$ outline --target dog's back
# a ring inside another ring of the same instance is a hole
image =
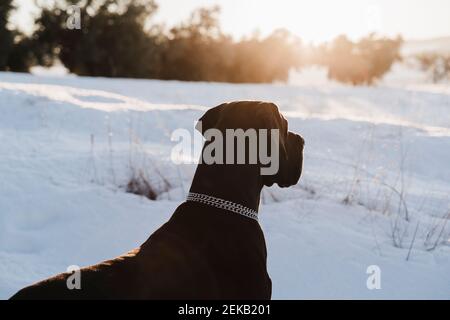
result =
[[[11,299],[187,299],[271,299],[271,281],[266,270],[266,249],[263,234],[257,222],[224,210],[193,202],[185,202],[178,207],[170,220],[159,229],[139,248],[126,255],[81,270],[81,289],[68,289],[66,283],[69,273],[63,273],[21,290]]]

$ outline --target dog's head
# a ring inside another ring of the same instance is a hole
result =
[[[282,187],[288,187],[297,183],[301,175],[302,170],[304,139],[299,135],[292,132],[288,131],[288,122],[281,114],[275,104],[266,102],[252,101],[237,101],[239,102],[224,103],[207,111],[199,120],[196,128],[208,139],[206,133],[211,129],[221,132],[225,137],[227,129],[241,129],[246,132],[249,129],[254,129],[258,132],[267,132],[267,143],[268,149],[266,153],[270,153],[271,156],[276,155],[278,163],[276,172],[261,175],[262,183],[268,187],[275,183]],[[261,167],[268,167],[267,162],[261,162],[259,158],[257,165]],[[258,152],[260,152],[260,140],[265,138],[258,134]],[[278,132],[275,143],[273,145],[273,134],[274,130]],[[249,140],[246,140],[247,144],[246,151],[248,157],[248,146]],[[277,148],[278,152],[273,152],[272,148]]]

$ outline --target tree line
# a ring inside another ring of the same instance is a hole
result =
[[[428,73],[433,83],[445,82],[450,80],[450,53],[420,53],[415,58],[418,62],[421,69],[422,70]]]
[[[32,65],[51,66],[58,58],[70,72],[79,75],[94,76],[161,79],[165,80],[210,81],[241,83],[268,83],[276,81],[287,81],[291,69],[299,70],[306,65],[319,64],[328,68],[330,78],[352,84],[372,84],[391,68],[392,63],[400,59],[399,52],[402,39],[391,39],[369,36],[357,42],[352,42],[344,36],[339,37],[331,43],[317,46],[305,45],[300,38],[285,30],[277,30],[264,38],[256,34],[237,41],[222,31],[219,22],[220,7],[201,8],[194,11],[188,19],[169,29],[152,21],[158,7],[154,0],[57,0],[41,3],[36,0],[42,11],[35,21],[34,32],[28,37],[7,25],[13,8],[11,0],[2,0],[0,7],[0,70],[27,72]],[[80,11],[80,29],[70,29],[67,25],[69,16],[67,10],[70,5],[77,5]]]

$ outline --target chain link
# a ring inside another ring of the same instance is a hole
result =
[[[187,201],[191,201],[198,202],[212,206],[218,208],[227,210],[244,216],[258,221],[258,215],[256,211],[239,204],[230,201],[215,197],[204,194],[189,192],[187,197]]]

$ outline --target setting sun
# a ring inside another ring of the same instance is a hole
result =
[[[171,25],[188,16],[188,12],[197,7],[217,5],[221,7],[221,21],[224,31],[231,33],[237,37],[248,35],[257,30],[264,34],[268,34],[277,28],[286,28],[306,41],[321,42],[332,39],[340,34],[345,34],[354,39],[359,38],[371,32],[376,32],[384,35],[393,36],[400,34],[407,39],[420,39],[450,35],[450,23],[448,23],[448,12],[450,12],[450,1],[444,0],[350,0],[342,0],[338,1],[322,0],[309,1],[301,0],[188,0],[181,1],[173,0],[166,0],[161,3],[157,18]]]

